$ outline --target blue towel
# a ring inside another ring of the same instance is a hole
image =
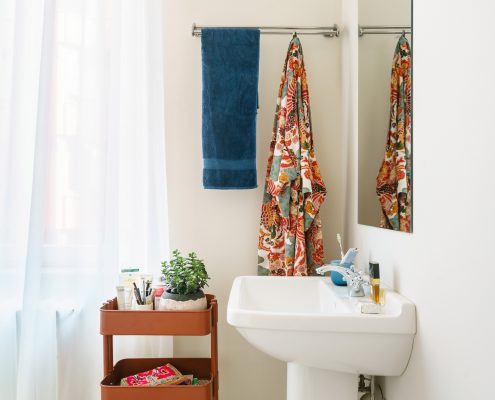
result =
[[[249,189],[257,187],[256,170],[256,124],[259,57],[259,29],[202,28],[202,67],[203,89],[202,124],[203,156],[204,160],[203,179],[204,189]]]

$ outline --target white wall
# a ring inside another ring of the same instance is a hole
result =
[[[402,378],[385,378],[385,394],[388,399],[412,400],[493,399],[495,316],[493,309],[493,296],[495,273],[491,252],[495,242],[495,181],[492,176],[495,140],[493,121],[495,78],[493,71],[492,21],[495,14],[495,2],[484,0],[469,2],[438,0],[434,2],[414,1],[414,234],[407,234],[357,225],[357,85],[357,38],[343,38],[343,96],[348,107],[343,110],[343,125],[349,134],[348,196],[349,204],[347,230],[355,245],[361,249],[361,262],[366,263],[371,258],[380,261],[383,281],[417,303],[418,330],[409,366]],[[352,31],[357,25],[357,0],[344,0],[343,5],[343,22]]]
[[[391,72],[393,56],[400,34],[395,35],[365,35],[359,38],[358,44],[359,48],[358,56],[359,68],[358,76],[359,140],[358,163],[358,222],[365,225],[379,226],[382,211],[376,193],[376,178],[384,156],[390,117],[390,90]],[[359,0],[358,9],[358,21],[360,25],[397,25],[410,26],[412,14],[411,7],[411,0]]]
[[[229,291],[234,277],[241,275],[254,275],[257,271],[257,237],[265,169],[281,71],[291,36],[262,35],[261,42],[259,95],[260,101],[257,129],[257,163],[259,188],[255,190],[227,191],[203,190],[202,185],[201,125],[201,70],[200,39],[191,37],[191,24],[216,26],[303,25],[328,25],[339,22],[341,13],[339,0],[310,0],[303,3],[294,0],[250,1],[208,0],[165,0],[166,92],[166,133],[168,188],[170,213],[171,247],[186,251],[195,250],[206,261],[211,280],[210,291],[218,296],[220,308],[219,335],[221,399],[230,400],[264,399],[279,400],[285,399],[285,365],[259,352],[245,342],[235,330],[226,324],[225,314]],[[341,123],[340,40],[315,36],[301,36],[307,69],[311,102],[316,153],[329,193],[322,212],[327,258],[335,258],[338,253],[334,235],[343,228],[344,184]],[[177,338],[174,343],[176,356],[208,355],[209,342],[207,338]]]

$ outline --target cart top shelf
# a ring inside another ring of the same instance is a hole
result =
[[[203,336],[211,333],[212,326],[216,323],[216,297],[207,293],[207,309],[198,311],[136,311],[118,310],[116,298],[107,301],[100,309],[100,333],[103,335],[159,335],[182,336]]]

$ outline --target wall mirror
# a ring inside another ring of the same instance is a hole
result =
[[[359,41],[358,126],[358,223],[383,228],[412,233],[412,181],[413,177],[412,162],[412,0],[359,0]]]

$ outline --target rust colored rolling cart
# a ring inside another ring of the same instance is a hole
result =
[[[122,311],[117,309],[117,302],[115,298],[104,303],[100,310],[100,332],[103,337],[103,363],[105,376],[101,383],[101,400],[218,400],[218,352],[217,335],[218,305],[214,295],[206,294],[208,305],[206,310],[196,311]],[[113,365],[113,335],[152,335],[175,336],[202,336],[211,334],[211,358],[152,358],[122,359]],[[150,387],[138,387],[120,386],[120,379],[167,363],[171,363],[183,373],[192,374],[207,383],[197,385],[169,385]]]

